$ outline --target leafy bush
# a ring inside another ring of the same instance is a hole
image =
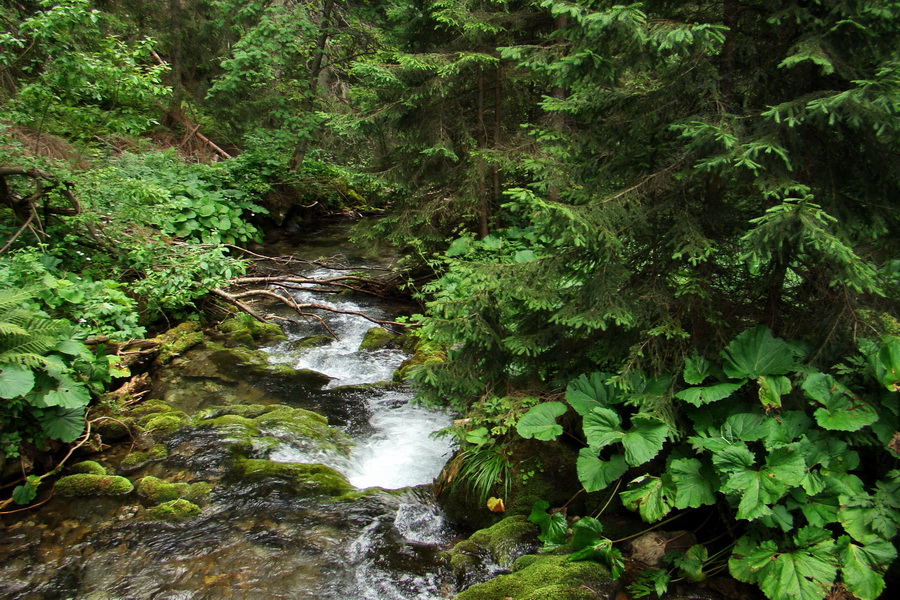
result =
[[[82,434],[85,428],[84,415],[92,393],[99,393],[110,379],[110,366],[117,358],[103,354],[95,355],[80,340],[84,334],[66,320],[52,319],[34,309],[24,308],[33,298],[28,290],[1,289],[0,294],[0,437],[0,450],[8,457],[18,456],[21,444],[30,443],[43,448],[50,439],[72,442]]]
[[[900,470],[890,470],[887,452],[897,456],[898,407],[896,394],[900,388],[900,338],[888,337],[879,343],[862,340],[861,353],[827,374],[802,363],[803,347],[773,337],[768,329],[760,325],[737,336],[721,353],[719,362],[696,356],[687,361],[682,374],[685,385],[672,398],[669,378],[650,379],[638,373],[616,378],[600,372],[573,380],[566,391],[566,403],[582,417],[583,448],[577,462],[578,476],[587,492],[603,489],[635,467],[643,470],[620,495],[622,502],[648,522],[657,523],[672,511],[717,504],[727,508],[742,527],[727,563],[732,576],[757,585],[771,599],[820,600],[838,581],[861,600],[875,600],[884,589],[883,574],[897,554],[890,540],[900,531]],[[647,575],[632,592],[663,591],[673,573],[696,581],[713,560],[692,549],[673,558],[673,571]],[[555,419],[567,409],[561,402],[548,402],[533,407],[516,425],[520,436],[550,440],[563,432]],[[609,541],[598,537],[592,559],[607,556]],[[672,412],[682,412],[689,430],[677,433]]]

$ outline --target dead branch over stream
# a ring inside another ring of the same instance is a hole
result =
[[[315,278],[290,275],[271,275],[239,277],[229,282],[228,290],[222,289],[213,290],[214,295],[262,322],[269,322],[279,318],[271,314],[262,314],[260,309],[249,305],[245,300],[256,299],[273,300],[289,308],[299,317],[317,320],[332,337],[338,338],[319,313],[309,311],[320,311],[358,316],[380,326],[396,331],[401,331],[409,325],[391,320],[379,319],[361,311],[343,309],[321,303],[297,302],[289,290],[300,290],[318,293],[337,293],[348,291],[389,299],[391,290],[396,291],[399,279],[398,273],[380,268],[368,271],[388,271],[382,275],[369,277],[357,274]],[[322,261],[308,261],[291,257],[268,257],[237,248],[262,260],[284,267],[294,262],[313,264],[337,271],[361,271],[350,267],[333,265]]]

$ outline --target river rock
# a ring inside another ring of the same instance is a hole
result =
[[[463,589],[496,573],[498,569],[509,571],[518,557],[535,551],[541,545],[537,538],[540,529],[521,515],[516,515],[505,518],[490,527],[476,531],[468,539],[458,543],[445,555],[456,578],[458,588]]]
[[[83,473],[62,477],[57,481],[55,490],[56,494],[66,497],[81,496],[119,496],[129,494],[134,488],[133,484],[125,477]]]
[[[371,351],[398,347],[398,336],[381,327],[373,327],[366,332],[359,346],[359,351]]]
[[[456,600],[596,600],[596,598],[608,597],[615,585],[608,570],[597,562],[589,561],[569,562],[567,556],[546,556],[526,555],[517,560],[511,574],[501,575],[481,584],[475,585],[456,595]]]

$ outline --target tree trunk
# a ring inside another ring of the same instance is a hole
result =
[[[317,92],[318,82],[321,71],[326,46],[329,38],[331,14],[334,6],[334,0],[325,0],[323,7],[319,34],[309,76],[309,89],[300,111],[308,114],[312,109],[315,96]],[[291,169],[299,170],[305,158],[313,132],[309,131],[297,142],[291,161]]]

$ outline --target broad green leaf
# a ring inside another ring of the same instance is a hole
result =
[[[593,546],[600,542],[603,538],[602,534],[603,530],[602,524],[595,518],[588,516],[582,518],[574,524],[572,528],[573,532],[572,543],[574,549],[579,550],[588,546]]]
[[[823,527],[837,521],[840,504],[837,495],[825,493],[810,495],[799,489],[795,489],[790,492],[791,497],[787,502],[787,507],[792,510],[800,509],[809,524],[818,527]]]
[[[753,413],[739,413],[729,416],[726,420],[721,429],[722,437],[730,441],[735,441],[752,442],[763,438],[768,431],[767,422],[769,420],[761,415]]]
[[[675,487],[675,508],[683,509],[688,508],[697,508],[703,505],[710,505],[715,503],[715,492],[718,487],[718,477],[698,459],[690,458],[673,460],[669,465],[667,471],[672,480]]]
[[[683,375],[685,382],[691,385],[699,385],[711,374],[711,363],[703,357],[696,355],[686,360]]]
[[[791,384],[789,378],[782,376],[759,376],[757,382],[759,387],[758,396],[764,410],[768,413],[773,410],[780,410],[782,406],[781,401],[781,397],[789,393],[791,389]]]
[[[870,404],[854,394],[845,386],[830,375],[819,373],[813,373],[805,379],[802,387],[807,397],[823,405],[815,411],[814,415],[818,425],[824,429],[844,431],[857,431],[876,422],[879,417],[875,408]]]
[[[624,474],[628,468],[624,455],[616,454],[608,461],[604,461],[598,458],[595,452],[589,448],[581,448],[576,463],[578,477],[586,492],[592,492],[604,489]]]
[[[36,497],[38,489],[41,483],[40,477],[33,475],[28,475],[24,484],[17,486],[13,489],[12,496],[13,501],[20,505],[27,505]]]
[[[66,408],[54,407],[34,412],[41,426],[47,436],[67,443],[76,440],[85,431],[84,408]]]
[[[560,512],[550,513],[546,510],[550,507],[549,502],[542,500],[535,503],[528,518],[531,522],[539,526],[542,532],[537,538],[547,545],[557,545],[561,544],[565,541],[567,530],[567,523],[564,514]]]
[[[873,358],[877,378],[885,387],[888,391],[900,391],[900,337],[894,337],[887,338],[877,355],[877,358]]]
[[[796,365],[796,358],[789,345],[783,340],[773,337],[769,329],[764,326],[757,326],[740,334],[723,350],[722,355],[725,360],[723,367],[727,376],[733,379],[756,379],[761,376],[782,375],[792,370]]]
[[[644,521],[651,523],[656,522],[671,511],[672,507],[667,494],[669,491],[661,478],[645,475],[634,479],[631,483],[634,487],[619,493],[624,506],[630,510],[638,511]]]
[[[604,447],[619,441],[624,437],[625,433],[621,427],[621,419],[616,411],[608,408],[596,408],[591,412],[583,417],[583,428],[587,443],[594,451],[598,451]]]
[[[706,576],[703,572],[703,568],[708,558],[708,552],[706,547],[698,544],[690,547],[682,556],[675,559],[674,564],[678,569],[681,576],[692,582],[700,582],[705,580]]]
[[[446,256],[450,258],[464,255],[468,253],[471,249],[473,241],[473,237],[465,236],[456,239],[451,243],[446,252]]]
[[[83,344],[74,340],[66,339],[56,344],[56,350],[64,354],[72,356],[79,356],[87,359],[91,354],[87,347]]]
[[[480,427],[466,433],[465,439],[469,444],[481,445],[487,442],[490,438],[489,430],[485,427]]]
[[[33,389],[35,382],[34,374],[31,369],[26,368],[15,365],[0,365],[0,398],[10,399],[25,395]]]
[[[90,401],[90,393],[87,387],[65,377],[60,380],[58,387],[54,390],[49,390],[43,395],[42,400],[43,404],[48,407],[52,407],[56,406],[71,409],[80,408],[88,405]]]
[[[567,387],[565,399],[582,417],[591,413],[595,408],[602,407],[619,402],[618,391],[615,387],[606,385],[604,381],[609,378],[610,374],[602,372],[596,372],[589,375],[583,374],[571,381]]]
[[[766,596],[774,600],[789,598],[800,600],[822,600],[831,588],[837,573],[835,546],[827,531],[814,528],[805,527],[794,538],[794,549],[790,551],[780,548],[771,540],[756,545],[746,537],[739,541],[729,562],[730,572],[738,579],[751,583],[757,583]]]
[[[546,441],[553,440],[564,432],[562,426],[556,423],[556,419],[567,411],[566,406],[560,402],[546,402],[532,407],[526,414],[521,417],[516,426],[516,431],[521,437],[526,439],[533,438]]]
[[[787,448],[780,448],[769,454],[766,460],[766,466],[758,470],[752,468],[752,463],[747,463],[748,453],[737,449],[732,450],[724,456],[713,456],[713,462],[728,472],[722,491],[740,499],[737,512],[737,518],[751,520],[772,515],[771,504],[775,503],[792,487],[800,486],[805,476],[806,470],[805,462],[801,454]]]
[[[632,428],[622,436],[621,441],[625,448],[625,458],[629,465],[634,466],[642,465],[653,458],[661,451],[668,433],[668,426],[654,417],[639,414],[632,417]]]
[[[893,544],[888,541],[882,540],[863,546],[855,545],[848,536],[841,536],[838,540],[838,544],[841,566],[842,580],[849,591],[862,600],[876,600],[882,593],[885,587],[884,574],[888,567],[897,557],[897,551]]]
[[[765,424],[767,431],[765,438],[765,445],[769,449],[782,445],[790,444],[798,439],[811,428],[812,422],[810,418],[802,411],[786,411],[781,413],[780,418],[770,418],[765,420]]]
[[[743,380],[735,383],[721,383],[710,386],[688,388],[677,393],[676,397],[698,407],[704,404],[708,404],[714,402],[730,397],[733,393],[745,384],[747,380]]]
[[[593,560],[599,562],[609,568],[612,579],[615,580],[621,577],[625,569],[624,561],[621,554],[620,550],[614,547],[612,541],[604,538],[594,545],[585,547],[569,555],[568,561]]]

